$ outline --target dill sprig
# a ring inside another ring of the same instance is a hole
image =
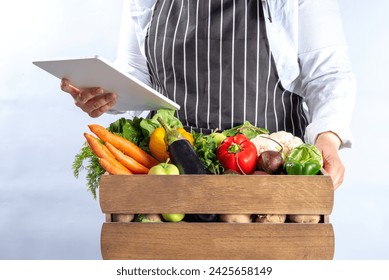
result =
[[[88,192],[89,190],[95,200],[97,196],[97,190],[99,186],[100,176],[106,172],[101,166],[98,161],[97,157],[92,151],[86,141],[78,154],[76,154],[72,167],[74,176],[78,178],[82,170],[86,170],[87,172],[86,176]]]

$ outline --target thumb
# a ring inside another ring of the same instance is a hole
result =
[[[76,87],[72,85],[71,85],[69,80],[65,78],[64,78],[62,79],[61,80],[61,85],[60,83],[61,90],[62,90],[72,95],[72,96],[75,100],[76,98],[81,92],[81,90]]]

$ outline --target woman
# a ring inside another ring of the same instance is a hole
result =
[[[225,129],[242,123],[246,120],[257,126],[266,128],[272,131],[285,130],[304,138],[305,142],[315,144],[323,154],[325,170],[331,175],[336,189],[342,183],[345,170],[338,154],[340,148],[351,147],[351,136],[349,128],[355,97],[355,83],[348,56],[336,0],[275,0],[271,1],[249,0],[128,0],[124,2],[123,20],[116,62],[134,76],[180,104],[181,108],[176,114],[186,126],[206,133],[216,128]],[[118,99],[114,93],[104,93],[101,88],[77,89],[64,79],[61,85],[63,90],[70,93],[78,106],[92,117],[97,117],[111,109]]]

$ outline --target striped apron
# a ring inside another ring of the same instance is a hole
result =
[[[181,109],[175,113],[185,126],[207,134],[214,129],[224,130],[242,124],[246,120],[256,126],[265,128],[272,132],[283,130],[290,132],[299,137],[303,136],[307,124],[301,97],[284,89],[281,84],[267,38],[263,6],[261,0],[157,0],[145,40],[145,49],[152,86],[157,90],[180,105]]]

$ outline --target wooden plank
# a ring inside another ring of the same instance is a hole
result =
[[[331,224],[257,224],[197,223],[164,223],[160,224],[140,223],[105,223],[102,228],[101,239],[101,249],[103,259],[134,259],[143,260],[162,259],[213,259],[217,260],[238,259],[296,260],[303,259],[332,259],[334,254],[334,232]]]
[[[334,201],[334,192],[331,178],[325,175],[307,176],[276,175],[171,175],[103,175],[100,182],[100,205],[103,213],[208,213],[227,214],[231,213],[288,214],[330,214],[332,210]]]

